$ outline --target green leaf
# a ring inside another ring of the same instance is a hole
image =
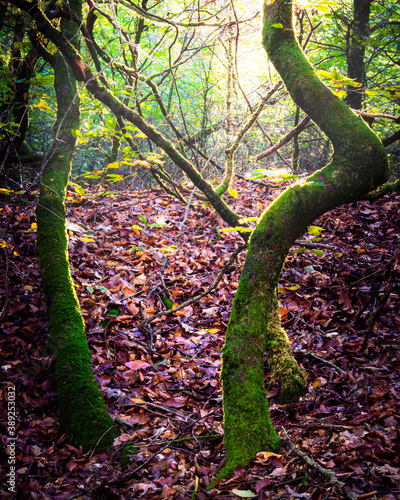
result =
[[[279,175],[285,179],[295,179],[299,177],[299,175],[295,174],[289,174],[283,173]]]
[[[253,498],[257,496],[257,495],[250,490],[240,490],[235,489],[231,490],[231,492],[239,497],[244,498]]]
[[[319,257],[320,257],[324,256],[324,252],[322,250],[314,249],[309,250],[314,254],[318,256]]]
[[[168,310],[171,310],[173,307],[173,302],[166,296],[162,296],[161,299],[163,303]]]
[[[116,119],[111,116],[107,116],[105,123],[108,128],[114,129],[116,124]]]
[[[110,182],[116,182],[123,181],[124,179],[121,175],[115,174],[107,174],[107,180]]]
[[[111,309],[107,312],[108,315],[119,316],[120,314],[120,313],[118,309],[113,308]]]
[[[232,188],[228,189],[227,190],[227,191],[232,197],[237,198],[238,196],[238,192],[234,189],[230,189]]]
[[[77,184],[71,181],[69,181],[69,185],[72,185],[75,189],[76,192],[81,196],[85,195],[84,194],[84,188],[83,188]]]
[[[139,218],[143,223],[147,223],[147,219],[143,216],[139,216]]]
[[[277,28],[281,28],[282,30],[283,26],[281,23],[275,23],[277,24],[273,24],[270,26]]]
[[[83,188],[80,186],[76,186],[75,189],[77,193],[81,196],[83,196],[85,191],[84,188]]]
[[[292,252],[296,254],[300,254],[305,252],[307,250],[304,248],[300,248],[296,249],[293,249]]]

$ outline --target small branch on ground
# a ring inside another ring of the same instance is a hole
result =
[[[324,363],[330,366],[336,370],[340,373],[345,374],[346,372],[342,369],[333,363],[313,353],[303,350],[299,349],[292,351],[295,353],[304,354],[302,355],[307,355]]]
[[[329,483],[343,493],[345,497],[351,500],[358,500],[358,495],[352,492],[347,491],[344,489],[346,485],[343,482],[339,481],[333,470],[327,469],[323,467],[303,452],[297,449],[294,443],[290,439],[284,427],[282,427],[283,432],[287,441],[283,442],[288,446],[291,451],[309,465],[317,470],[323,476],[328,479]]]
[[[313,241],[301,240],[296,240],[295,244],[303,247],[310,248],[320,248],[328,250],[335,250],[336,248],[335,246],[323,243]]]

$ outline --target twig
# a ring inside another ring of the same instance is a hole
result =
[[[181,304],[175,308],[167,311],[162,311],[152,316],[141,321],[137,326],[140,329],[149,323],[162,316],[169,316],[189,305],[199,300],[208,294],[216,287],[235,259],[240,252],[248,246],[245,244],[239,247],[238,249],[233,252],[230,258],[223,267],[212,284],[207,288],[207,290],[187,301]]]
[[[182,418],[185,422],[190,421],[195,422],[196,420],[186,416],[178,411],[174,410],[169,407],[167,407],[144,401],[143,402],[133,401],[129,403],[122,405],[125,407],[130,406],[134,406],[154,408],[156,410],[172,413],[177,416]]]
[[[254,162],[259,161],[269,155],[276,151],[291,140],[294,137],[298,135],[306,129],[311,119],[307,115],[297,126],[290,131],[283,137],[274,145],[267,150],[261,153],[252,159]]]
[[[329,429],[350,430],[354,430],[355,426],[329,423],[309,422],[304,422],[305,425],[291,423],[291,426],[298,427],[303,429],[307,429],[313,427],[315,427],[325,429]]]
[[[295,244],[301,246],[309,248],[322,248],[328,250],[335,250],[336,248],[335,246],[323,243],[313,241],[301,240],[296,240]]]
[[[374,491],[372,491],[372,492],[360,495],[357,498],[357,500],[365,500],[374,496],[378,494],[378,491],[376,490]]]
[[[284,427],[282,427],[283,432],[286,438],[285,444],[287,445],[294,454],[298,456],[309,465],[316,469],[318,472],[328,479],[329,483],[343,493],[345,497],[351,500],[358,500],[358,495],[352,492],[349,492],[344,489],[346,485],[343,482],[339,481],[336,475],[333,470],[327,469],[323,467],[308,456],[303,452],[297,449],[293,442],[290,439]]]
[[[342,369],[333,363],[313,353],[304,350],[298,349],[293,351],[295,352],[293,353],[298,353],[312,357],[332,367],[340,373],[345,374],[346,372]]]
[[[151,326],[147,326],[147,325],[149,318],[147,318],[144,312],[143,307],[141,301],[139,304],[140,314],[143,319],[142,320],[138,327],[139,329],[142,328],[148,336],[149,338],[149,347],[152,351],[153,347],[153,332]]]
[[[384,307],[390,296],[391,291],[393,286],[393,282],[394,276],[400,263],[400,246],[397,250],[392,269],[390,271],[389,277],[387,281],[387,288],[377,308],[373,314],[367,331],[365,335],[364,340],[360,352],[364,351],[368,345],[368,341],[373,331],[375,324],[381,313]]]

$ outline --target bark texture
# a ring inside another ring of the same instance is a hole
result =
[[[79,100],[76,95],[76,83],[68,64],[59,53],[54,60],[55,88],[57,100],[57,121],[55,126],[56,136],[42,174],[40,194],[36,211],[38,229],[37,248],[46,299],[50,330],[49,341],[54,353],[54,363],[60,406],[60,414],[61,426],[63,430],[72,432],[75,444],[85,450],[99,446],[106,446],[112,444],[115,434],[113,421],[107,412],[102,395],[91,366],[91,356],[88,348],[84,324],[70,271],[68,255],[65,207],[65,197],[75,145],[75,139],[70,131],[79,128]],[[76,34],[76,27],[64,18],[61,22],[61,28],[71,40]],[[69,1],[70,8],[81,9],[81,0]]]
[[[348,70],[348,77],[365,86],[365,62],[364,60],[366,47],[370,33],[369,24],[370,12],[372,0],[353,0],[353,14],[354,16],[346,49],[346,55]],[[363,100],[363,92],[361,88],[348,87],[346,101],[349,106],[354,109],[361,109]]]
[[[271,310],[274,306],[278,281],[286,256],[295,241],[317,217],[336,206],[359,198],[386,181],[389,175],[386,153],[380,141],[360,117],[356,116],[340,99],[329,91],[314,73],[313,69],[296,41],[292,20],[292,2],[285,0],[267,0],[264,5],[263,44],[272,62],[282,78],[295,103],[320,127],[331,140],[334,150],[332,161],[322,169],[284,191],[265,211],[251,236],[243,272],[235,298],[226,337],[222,370],[224,417],[224,437],[227,455],[227,463],[220,477],[232,471],[236,466],[245,464],[260,451],[266,450],[275,451],[279,445],[279,438],[270,421],[263,377],[263,355],[266,348],[284,364],[278,367],[284,379],[286,357],[280,350],[287,353],[287,348],[279,344],[268,324]],[[289,385],[296,390],[296,372],[288,368]]]

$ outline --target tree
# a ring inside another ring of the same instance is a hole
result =
[[[268,324],[270,313],[274,303],[279,276],[287,254],[297,238],[315,218],[336,206],[356,199],[387,181],[389,173],[386,153],[380,141],[362,120],[358,117],[336,96],[327,89],[314,73],[312,67],[304,55],[295,38],[292,20],[292,3],[284,0],[268,0],[264,5],[263,44],[272,62],[282,78],[295,103],[321,128],[331,141],[334,149],[332,161],[321,170],[284,191],[264,213],[252,234],[240,283],[235,297],[224,348],[222,373],[225,415],[224,437],[227,454],[227,463],[224,472],[231,472],[235,466],[245,464],[258,452],[264,450],[276,450],[279,445],[279,439],[270,422],[266,397],[263,385],[263,355],[265,346],[272,350],[281,348],[272,335]]]
[[[85,327],[70,272],[68,256],[68,243],[66,227],[65,204],[66,189],[69,181],[71,162],[75,147],[76,135],[72,132],[79,129],[79,100],[76,83],[69,66],[60,53],[52,55],[42,46],[37,45],[40,53],[54,69],[54,85],[57,101],[57,115],[54,140],[43,167],[40,185],[40,193],[36,209],[37,227],[37,251],[43,278],[43,287],[45,291],[50,330],[49,342],[53,353],[54,370],[56,377],[60,406],[61,425],[63,429],[72,432],[75,444],[85,450],[99,446],[107,446],[112,443],[115,435],[114,424],[105,407],[105,403],[91,366],[91,357],[86,340]],[[62,5],[67,16],[60,19],[60,32],[76,45],[77,26],[68,17],[68,13],[80,15],[82,7],[81,0],[74,0]]]
[[[365,85],[365,67],[364,60],[366,47],[368,42],[369,32],[369,23],[370,11],[372,0],[353,0],[353,13],[354,17],[352,23],[352,29],[349,38],[346,51],[348,72],[347,76],[362,85]],[[359,90],[355,92],[354,87],[349,87],[347,94],[346,101],[349,106],[354,109],[362,109],[363,93]]]

